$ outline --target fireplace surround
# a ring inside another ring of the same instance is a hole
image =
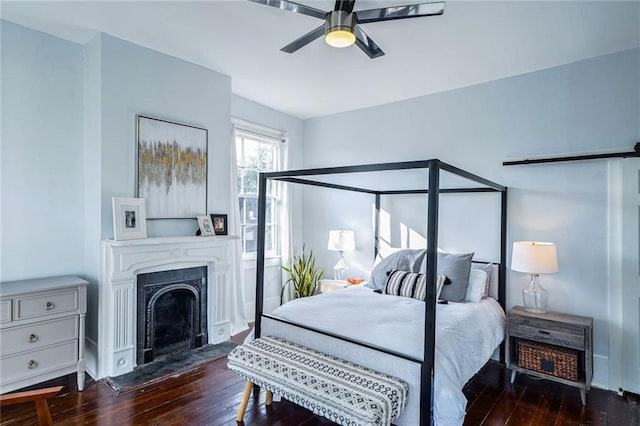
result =
[[[206,267],[206,343],[213,344],[224,342],[230,339],[229,308],[226,300],[230,283],[228,278],[230,266],[229,261],[230,241],[239,238],[236,236],[194,237],[168,237],[121,241],[103,240],[100,244],[100,265],[98,311],[98,340],[94,355],[97,360],[96,371],[89,371],[95,379],[118,376],[132,371],[137,364],[137,276],[141,274],[198,267]]]

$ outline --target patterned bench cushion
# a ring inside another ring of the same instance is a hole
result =
[[[332,421],[342,425],[388,425],[399,416],[407,403],[408,384],[399,379],[311,349],[298,345],[277,337],[263,337],[237,347],[228,355],[228,367],[253,383]]]

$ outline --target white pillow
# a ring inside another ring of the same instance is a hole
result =
[[[465,297],[465,301],[470,302],[480,302],[486,295],[487,288],[488,284],[488,275],[485,271],[477,269],[471,269],[469,277],[469,282],[466,293]]]

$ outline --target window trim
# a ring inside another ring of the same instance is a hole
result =
[[[274,160],[275,168],[268,171],[278,171],[283,170],[283,147],[279,145],[287,142],[287,133],[283,131],[277,130],[239,119],[232,119],[232,122],[235,127],[234,142],[234,149],[237,149],[237,137],[244,137],[256,140],[263,143],[270,143],[275,147]],[[273,225],[276,232],[274,233],[276,241],[274,250],[265,252],[265,257],[274,259],[281,258],[282,243],[280,233],[283,225],[272,219]],[[280,216],[279,212],[282,207],[282,199],[279,193],[280,188],[275,188],[275,194],[267,197],[273,200],[275,207],[275,213],[274,218]],[[243,235],[240,235],[242,247],[242,255],[243,261],[248,261],[255,260],[257,256],[257,252],[245,252],[245,243]],[[232,166],[236,168],[236,174],[238,174],[240,158],[236,154],[236,163]],[[240,193],[238,187],[236,191],[237,195],[236,204],[245,193]],[[249,197],[255,194],[249,193]],[[243,226],[241,217],[241,227]],[[257,172],[260,173],[259,167]],[[257,191],[255,196],[258,197]],[[244,159],[244,151],[242,154]],[[237,181],[233,183],[237,185]]]

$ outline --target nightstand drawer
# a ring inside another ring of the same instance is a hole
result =
[[[26,296],[15,299],[16,308],[14,320],[18,320],[37,317],[45,315],[52,315],[65,312],[72,312],[77,311],[79,307],[78,302],[78,291],[71,291],[69,292],[61,292],[49,294],[33,296]]]
[[[0,354],[3,356],[23,351],[36,349],[45,346],[78,338],[77,316],[51,321],[45,321],[18,327],[9,328],[0,332]]]
[[[508,317],[509,336],[524,338],[530,340],[552,344],[570,348],[584,350],[585,348],[585,332],[584,328],[551,321],[539,319],[522,317],[517,315],[513,315]]]

